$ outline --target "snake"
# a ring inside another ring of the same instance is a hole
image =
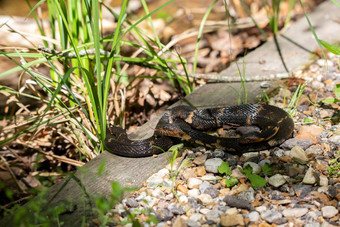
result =
[[[273,105],[261,104],[244,104],[232,106],[198,109],[194,107],[182,105],[166,110],[158,122],[151,137],[141,140],[131,140],[124,129],[112,125],[108,127],[104,145],[107,151],[116,155],[135,158],[151,156],[168,150],[174,143],[174,139],[181,139],[197,145],[213,149],[219,148],[230,154],[236,155],[240,155],[246,152],[251,152],[265,150],[279,145],[292,136],[294,129],[294,122],[289,113],[282,109]],[[234,133],[226,137],[206,133],[219,128],[233,128]]]

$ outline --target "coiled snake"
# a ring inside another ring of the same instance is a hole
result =
[[[288,113],[282,109],[274,106],[261,104],[246,104],[219,108],[212,108],[199,110],[188,106],[178,106],[166,111],[158,123],[153,136],[144,140],[130,140],[124,130],[118,127],[110,126],[104,143],[107,150],[112,153],[123,156],[132,157],[142,157],[149,156],[160,153],[172,146],[173,142],[171,137],[177,137],[193,143],[211,148],[220,148],[231,154],[241,154],[245,152],[264,150],[279,145],[292,136],[294,128],[294,122]],[[227,126],[240,127],[235,131],[239,134],[230,138],[219,137],[208,134],[204,132],[210,130]]]

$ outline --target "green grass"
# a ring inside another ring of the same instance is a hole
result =
[[[56,39],[60,34],[59,44],[44,41],[44,47],[40,48],[41,52],[24,53],[17,51],[10,53],[0,52],[0,57],[6,57],[18,66],[0,74],[0,78],[24,70],[44,92],[43,96],[21,92],[2,86],[0,90],[42,101],[46,104],[43,112],[39,117],[34,115],[25,129],[0,142],[0,147],[24,134],[35,132],[39,127],[53,125],[53,117],[47,119],[47,112],[54,111],[59,113],[55,117],[62,115],[69,120],[73,133],[82,133],[89,139],[89,143],[79,144],[79,153],[90,159],[92,147],[97,154],[104,150],[103,142],[106,136],[106,126],[108,119],[107,113],[110,89],[114,91],[122,85],[127,87],[136,77],[127,75],[120,65],[124,64],[137,65],[162,71],[166,76],[154,77],[170,80],[174,87],[177,83],[185,93],[189,94],[194,88],[187,78],[180,77],[171,70],[178,64],[187,64],[184,59],[169,50],[164,50],[164,46],[160,41],[154,28],[153,39],[137,26],[146,19],[152,25],[152,16],[175,0],[170,1],[149,13],[146,2],[142,1],[146,15],[134,23],[128,21],[126,12],[128,0],[123,0],[121,7],[121,13],[118,15],[110,11],[116,19],[117,23],[114,33],[104,37],[102,29],[101,13],[102,7],[109,8],[98,0],[66,1],[47,0],[40,2],[32,8],[30,13],[34,18],[43,37],[47,34],[40,23],[40,19],[36,16],[35,11],[40,4],[48,4],[48,15],[52,38]],[[122,56],[121,51],[123,47],[130,47],[140,51],[139,55],[132,57]],[[50,69],[50,75],[40,75],[33,68],[40,64],[46,64]],[[136,41],[132,42],[125,38],[129,34],[135,37]],[[81,54],[86,50],[94,50],[92,54]],[[179,58],[169,58],[170,54]],[[113,81],[116,87],[110,87]],[[25,59],[34,58],[29,62]],[[124,116],[124,114],[115,117],[117,118]],[[82,113],[80,119],[78,112]],[[161,49],[163,54],[158,54]],[[124,105],[119,108],[124,110]],[[105,48],[106,54],[102,53]]]

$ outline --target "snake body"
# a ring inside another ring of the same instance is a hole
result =
[[[190,142],[210,148],[220,148],[231,154],[241,154],[245,152],[264,150],[279,145],[292,136],[294,128],[294,122],[288,113],[282,109],[271,105],[257,104],[245,104],[241,105],[218,108],[197,109],[187,106],[178,106],[166,111],[159,121],[157,125],[153,136],[144,140],[130,140],[124,130],[118,127],[111,126],[108,130],[107,138],[104,143],[107,150],[112,153],[123,156],[130,157],[142,157],[149,156],[160,153],[164,150],[166,151],[173,143],[171,137],[175,137],[183,139]],[[204,133],[207,131],[226,126],[239,127],[236,131],[239,134],[230,138],[219,137]]]

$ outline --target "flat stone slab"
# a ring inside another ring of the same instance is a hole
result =
[[[91,215],[92,207],[88,204],[87,195],[100,195],[109,196],[111,192],[111,185],[113,181],[117,181],[124,187],[140,187],[147,178],[158,170],[162,168],[168,163],[167,158],[167,154],[162,154],[155,158],[151,157],[138,159],[121,157],[113,155],[107,152],[103,153],[82,167],[77,170],[74,178],[66,179],[49,188],[46,198],[51,201],[49,206],[53,206],[69,199],[74,201],[76,209],[70,213],[61,215],[59,220],[69,226],[80,226],[85,213],[87,218]],[[311,51],[315,51],[318,47],[310,30],[305,18],[302,18],[285,31],[283,35],[288,38],[294,40],[295,44],[280,36],[278,38],[284,59],[289,70],[294,71],[301,69],[303,66],[311,62],[311,56],[310,52],[300,48],[299,45],[306,47]],[[211,83],[203,86],[188,96],[176,105],[189,103],[199,108],[215,106],[223,106],[239,104],[243,96],[243,91],[239,96],[240,83]],[[246,72],[245,74],[248,79],[254,78],[265,75],[280,75],[286,73],[279,56],[273,40],[266,43],[254,51],[248,54],[245,58],[238,61],[240,66],[245,63]],[[339,40],[340,23],[335,22],[340,16],[340,9],[336,7],[329,1],[320,5],[309,17],[320,39],[324,39],[329,42],[334,42]],[[268,81],[270,82],[247,82],[246,84],[249,103],[257,102],[263,94],[264,90],[270,91],[278,86],[278,82]],[[139,128],[130,138],[143,138],[148,137],[154,133],[152,129],[157,123],[157,117],[151,121]],[[225,70],[218,75],[220,81],[225,81],[228,76],[238,76],[238,71],[236,65],[232,64],[229,68]],[[11,218],[7,217],[0,221],[1,226],[11,226]],[[98,170],[104,165],[102,174],[98,174]],[[81,184],[87,192],[85,194]],[[265,90],[260,87],[267,87]]]

